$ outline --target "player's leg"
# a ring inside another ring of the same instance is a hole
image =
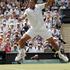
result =
[[[34,29],[32,28],[30,28],[21,38],[18,42],[18,45],[20,49],[17,56],[16,55],[15,61],[20,61],[20,60],[25,58],[26,54],[25,55],[26,52],[24,48],[26,41],[30,39],[35,37],[36,33]]]
[[[58,53],[60,60],[61,58],[64,62],[68,62],[70,60],[66,57],[68,56],[63,55],[60,51],[59,46],[56,44],[54,39],[52,38],[54,37],[49,37],[51,38],[47,39],[50,44],[51,44],[52,48],[54,48],[56,52],[57,53]]]
[[[64,62],[68,62],[69,59],[64,55],[60,52],[60,48],[59,47],[56,43],[52,36],[52,33],[44,27],[44,30],[43,28],[41,33],[40,31],[42,38],[43,36],[44,40],[47,40],[51,45],[53,49],[54,47],[55,51],[56,52],[57,52],[59,56],[59,58],[63,60]]]
[[[19,50],[17,56],[16,55],[15,61],[17,61],[17,62],[21,60],[22,58],[24,61],[26,54],[26,52],[24,48],[25,44],[27,40],[31,39],[31,37],[29,35],[25,34],[24,34],[18,42]]]

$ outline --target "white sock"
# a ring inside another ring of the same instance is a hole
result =
[[[56,51],[56,53],[61,54],[60,50],[58,51]]]
[[[25,49],[23,48],[19,48],[18,51],[20,53],[24,50],[25,52]]]

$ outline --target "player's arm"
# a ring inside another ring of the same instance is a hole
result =
[[[26,14],[21,16],[17,19],[20,21],[24,20],[27,16]]]
[[[45,4],[45,8],[49,7],[47,6],[52,6],[55,1],[53,0],[46,0]]]
[[[46,0],[46,2],[41,4],[37,4],[40,9],[44,9],[45,7],[45,9],[49,7],[47,6],[52,6],[52,5],[54,2],[54,0]]]

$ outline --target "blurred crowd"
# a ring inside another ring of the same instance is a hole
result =
[[[25,10],[28,6],[28,1],[26,0],[24,3],[19,1],[20,2],[16,1],[15,2],[8,0],[9,1],[5,0],[7,1],[0,2],[0,51],[13,52],[17,52],[19,48],[18,47],[18,43],[17,45],[18,40],[22,37],[24,33],[28,31],[28,30],[31,26],[30,27],[30,23],[29,23],[27,18],[24,20],[20,21],[19,18],[19,17],[23,15]],[[59,45],[60,49],[62,48],[63,50],[63,46],[62,43],[66,44],[65,43],[62,38],[61,32],[60,28],[61,30],[61,18],[60,11],[61,9],[65,9],[69,7],[70,6],[68,0],[58,0],[58,1],[56,0],[54,4],[53,4],[51,8],[48,7],[48,9],[44,9],[41,11],[43,11],[42,15],[43,13],[43,17],[45,24],[46,28],[51,32],[52,32],[52,35],[57,44]],[[27,41],[25,47],[26,51],[30,53],[43,52],[49,52],[53,51],[51,49],[51,44],[50,44],[46,41],[44,41],[42,37],[38,35],[38,36],[35,37],[31,40]]]

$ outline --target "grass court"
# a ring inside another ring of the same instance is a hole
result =
[[[4,65],[0,65],[0,70],[70,70],[70,63],[54,63],[56,64],[52,63],[54,64],[14,64]]]

